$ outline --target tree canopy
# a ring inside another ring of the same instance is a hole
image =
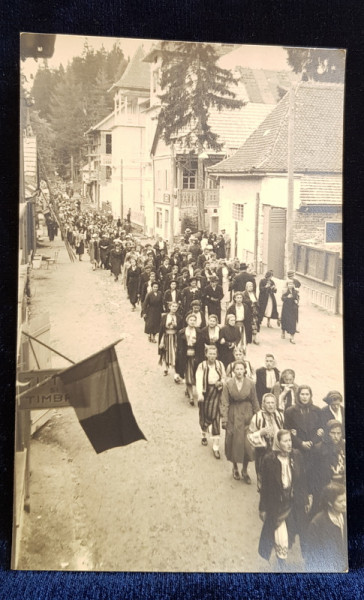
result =
[[[232,73],[228,70],[220,68],[216,63],[218,57],[212,45],[203,43],[179,42],[162,42],[163,58],[160,85],[162,92],[159,96],[161,103],[161,108],[158,119],[158,124],[165,142],[169,145],[178,138],[179,142],[190,148],[195,145],[200,149],[204,148],[219,151],[222,147],[217,134],[213,132],[209,124],[209,112],[211,107],[215,107],[219,111],[223,109],[236,109],[242,107],[244,103],[236,98],[233,88],[237,83]]]
[[[337,83],[343,83],[345,75],[345,51],[338,49],[310,48],[286,48],[288,55],[288,63],[293,69],[294,73],[302,73],[305,79],[317,81]]]
[[[90,47],[86,39],[82,55],[74,57],[65,69],[62,65],[57,69],[50,69],[46,60],[35,75],[32,90],[34,102],[31,113],[32,124],[36,133],[40,134],[38,145],[43,157],[48,158],[44,161],[48,168],[54,167],[63,178],[70,177],[70,164],[72,155],[76,172],[81,166],[85,159],[86,150],[84,132],[108,115],[113,109],[113,97],[108,91],[114,82],[120,78],[128,64],[118,43],[115,43],[111,51],[107,52],[103,47],[97,51]]]

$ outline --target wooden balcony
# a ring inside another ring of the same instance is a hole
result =
[[[182,209],[186,208],[197,207],[198,203],[198,195],[202,192],[204,200],[204,208],[219,208],[219,189],[205,189],[201,190],[193,189],[178,189],[178,206]]]

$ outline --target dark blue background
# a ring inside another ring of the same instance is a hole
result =
[[[3,502],[0,518],[0,598],[5,600],[74,599],[106,600],[110,598],[187,600],[191,599],[282,598],[359,599],[364,595],[363,490],[363,404],[364,374],[363,313],[364,281],[363,241],[364,235],[363,160],[363,75],[364,53],[363,38],[364,12],[360,0],[209,0],[140,0],[136,2],[121,0],[98,1],[68,0],[31,2],[3,0],[0,7],[0,97],[1,101],[0,158],[0,282],[1,302],[0,321],[1,379],[0,416],[0,496]],[[349,535],[350,573],[345,575],[297,575],[159,574],[13,572],[9,570],[11,541],[15,356],[17,261],[18,185],[18,43],[20,31],[118,36],[245,43],[348,48],[345,129],[345,161],[344,209],[345,347],[348,467]]]

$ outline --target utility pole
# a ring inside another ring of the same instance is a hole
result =
[[[288,125],[288,133],[287,148],[288,152],[287,171],[288,180],[287,201],[286,241],[286,271],[294,268],[293,261],[293,225],[294,203],[294,128],[295,106],[295,92],[293,86],[291,85],[289,96]]]

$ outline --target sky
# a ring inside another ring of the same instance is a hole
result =
[[[155,40],[147,40],[131,38],[97,37],[93,36],[57,35],[56,38],[54,54],[52,58],[48,59],[48,64],[50,68],[58,68],[61,63],[65,68],[68,62],[71,62],[74,56],[81,56],[86,38],[89,45],[96,50],[100,49],[102,44],[107,51],[111,50],[114,43],[118,42],[126,57],[131,57],[142,42],[147,50]],[[243,45],[226,57],[220,59],[220,66],[227,68],[232,68],[238,65],[251,68],[258,69],[288,70],[285,50],[279,46],[265,46]],[[27,78],[29,86],[39,66],[43,64],[42,60],[36,62],[33,58],[29,58],[21,63],[22,72]]]

